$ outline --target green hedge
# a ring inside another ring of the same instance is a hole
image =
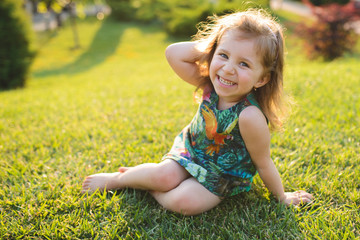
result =
[[[170,2],[165,0],[163,0],[163,10],[159,12],[158,17],[163,25],[164,29],[171,35],[184,36],[188,36],[192,35],[196,33],[196,24],[206,19],[207,16],[212,15],[213,10],[213,6],[208,1],[204,0],[174,0]]]
[[[115,19],[122,20],[128,20],[146,22],[156,21],[161,22],[165,30],[171,35],[184,36],[190,36],[196,33],[196,25],[201,21],[206,20],[207,17],[214,14],[221,15],[225,13],[241,10],[251,7],[269,7],[269,0],[255,0],[251,1],[237,0],[168,0],[107,0],[107,2],[112,9],[112,15]]]
[[[16,0],[1,0],[0,3],[0,89],[10,89],[24,86],[26,82],[28,71],[32,60],[33,54],[30,48],[29,26],[27,25],[30,21],[27,17],[22,5],[22,1]]]
[[[134,16],[135,9],[132,5],[133,0],[107,0],[107,4],[111,7],[112,12],[111,16],[116,19],[122,21],[128,21],[133,20]]]

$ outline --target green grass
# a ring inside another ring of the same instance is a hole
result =
[[[360,93],[358,58],[354,55],[328,63],[307,60],[302,54],[300,41],[289,33],[287,37],[287,58],[285,90],[293,96],[295,103],[292,114],[281,132],[274,133],[272,139],[272,156],[279,170],[286,190],[305,189],[315,196],[314,203],[302,208],[287,208],[270,198],[259,177],[255,181],[251,192],[224,200],[217,208],[198,216],[184,217],[162,209],[146,192],[129,190],[113,193],[84,196],[79,194],[82,181],[87,175],[99,172],[116,171],[118,166],[132,166],[145,162],[158,162],[169,149],[175,136],[192,118],[197,106],[192,100],[193,88],[177,78],[166,63],[164,52],[167,45],[178,40],[169,38],[158,26],[115,23],[111,21],[98,22],[94,20],[87,20],[79,23],[78,27],[82,49],[70,50],[73,44],[71,28],[67,26],[47,41],[43,41],[33,65],[31,77],[25,89],[0,92],[0,239],[113,239],[117,238],[132,239],[349,239],[360,238],[360,136],[359,125]],[[281,19],[285,21],[288,17],[285,13]]]

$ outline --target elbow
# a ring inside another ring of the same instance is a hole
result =
[[[168,61],[172,58],[175,46],[174,48],[174,44],[172,44],[168,46],[165,51],[165,56]]]

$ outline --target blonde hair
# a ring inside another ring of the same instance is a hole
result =
[[[246,11],[234,13],[219,17],[215,16],[209,18],[210,22],[200,23],[198,33],[194,36],[194,40],[198,42],[197,46],[204,55],[200,58],[198,63],[201,72],[204,78],[202,83],[199,87],[207,85],[212,85],[209,76],[209,67],[218,44],[221,38],[226,31],[236,29],[240,31],[245,38],[255,39],[255,45],[264,68],[263,77],[267,75],[271,78],[268,83],[254,91],[255,96],[262,110],[269,121],[271,129],[275,129],[281,125],[281,118],[280,116],[283,112],[282,100],[283,80],[284,56],[284,40],[281,25],[276,22],[270,15],[263,10],[257,10],[251,9]]]

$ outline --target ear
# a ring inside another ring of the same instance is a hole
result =
[[[255,88],[259,88],[267,84],[270,80],[270,75],[271,77],[270,73],[267,73],[259,79],[255,84],[254,86]]]

